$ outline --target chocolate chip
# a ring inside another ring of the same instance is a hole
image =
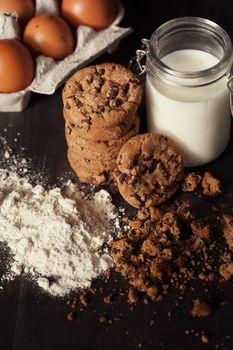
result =
[[[152,231],[154,229],[154,225],[153,221],[148,221],[145,223],[145,227],[148,231]]]
[[[117,98],[115,101],[115,105],[116,107],[120,107],[122,105],[123,101],[121,99]]]
[[[71,107],[67,101],[65,104],[65,108],[69,110],[71,109]]]
[[[99,113],[104,112],[105,109],[103,105],[98,105],[96,109],[96,113],[97,112]]]
[[[114,65],[111,67],[113,71],[114,70],[116,69],[116,65]]]
[[[104,171],[100,173],[100,176],[103,177],[105,182],[108,181],[109,177],[109,174],[105,171]]]
[[[101,68],[99,68],[98,70],[97,68],[97,72],[99,75],[103,75],[105,73],[105,69]]]
[[[92,86],[97,88],[101,88],[102,87],[104,83],[104,78],[103,80],[100,76],[99,78],[95,78],[93,81]]]
[[[72,132],[72,131],[71,127],[67,125],[68,134],[69,136]]]
[[[134,85],[138,86],[139,84],[138,80],[132,79],[130,79],[130,83],[132,83]]]
[[[127,93],[129,89],[129,84],[127,83],[128,84],[123,84],[122,87],[124,93],[127,94]]]
[[[131,197],[133,197],[140,203],[140,207],[141,207],[143,203],[142,202],[141,197],[137,194],[133,194],[135,195]]]
[[[100,86],[102,86],[104,83],[104,79],[100,78],[98,78],[97,81]]]
[[[148,168],[149,172],[150,173],[151,173],[155,170],[157,163],[156,159],[152,159],[151,163]]]
[[[146,172],[146,168],[147,169],[145,165],[140,164],[138,168],[137,175],[141,176],[142,175]]]
[[[76,105],[79,109],[80,108],[83,106],[83,103],[79,100],[76,101]]]
[[[119,181],[121,184],[126,180],[127,176],[126,174],[122,173],[121,173],[119,177]]]
[[[107,97],[110,99],[115,99],[119,92],[118,89],[113,88],[107,93]]]
[[[75,86],[76,92],[82,92],[83,90],[83,89],[80,83],[75,80]]]
[[[111,194],[112,193],[113,194],[117,194],[119,192],[118,187],[115,182],[110,182],[109,186]]]
[[[109,79],[109,84],[112,89],[119,89],[119,84],[114,81],[110,80]]]
[[[149,157],[145,157],[144,160],[146,161],[150,161],[155,158],[152,156],[147,156]]]
[[[76,101],[76,96],[75,95],[71,95],[66,98],[68,99],[72,99],[70,100]]]
[[[138,82],[137,84],[135,83],[132,85],[133,89],[137,89],[138,87]]]
[[[133,167],[137,165],[138,160],[139,156],[137,155],[135,155],[132,160],[129,166],[130,171]]]
[[[86,81],[89,85],[90,84],[93,82],[93,76],[90,74],[89,74],[86,79]]]
[[[90,92],[92,95],[96,95],[96,94],[100,93],[101,89],[98,87],[93,87],[90,91]]]
[[[118,176],[116,177],[120,176],[121,172],[117,169],[115,171],[115,176]]]
[[[81,122],[82,124],[86,123],[87,125],[91,125],[92,123],[91,122],[91,118],[90,117],[88,118],[82,119]]]

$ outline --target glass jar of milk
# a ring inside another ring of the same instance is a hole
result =
[[[197,166],[210,162],[219,156],[228,144],[230,133],[231,116],[228,84],[233,58],[233,51],[231,41],[227,33],[218,25],[208,20],[194,17],[184,17],[169,21],[158,28],[147,43],[146,54],[146,84],[147,120],[148,130],[165,134],[173,139],[184,158],[184,166]]]

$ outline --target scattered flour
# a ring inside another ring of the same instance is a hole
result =
[[[32,185],[27,178],[18,176],[16,172],[0,169],[0,241],[7,243],[13,254],[14,259],[10,268],[14,276],[23,273],[28,273],[38,284],[43,289],[53,295],[63,296],[75,289],[89,287],[93,279],[97,277],[104,271],[112,266],[113,262],[109,255],[102,250],[103,244],[112,238],[111,233],[110,221],[117,218],[115,207],[111,202],[111,197],[105,189],[100,191],[88,200],[82,191],[78,189],[77,185],[70,183],[63,189],[58,188],[47,189],[40,185]],[[8,160],[8,154],[4,155]]]

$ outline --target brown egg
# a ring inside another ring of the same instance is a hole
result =
[[[75,26],[81,25],[85,25],[90,26],[98,30],[104,29],[110,25],[113,21],[115,17],[116,13],[116,0],[62,0],[61,8],[62,14],[67,20]]]
[[[19,22],[24,25],[33,17],[35,12],[35,8],[34,1],[32,0],[0,0],[0,12],[5,12],[10,13],[17,12],[19,16]]]
[[[25,28],[23,36],[23,40],[25,44],[30,50],[36,54],[47,56],[59,60],[64,58],[68,55],[73,52],[74,48],[74,37],[71,29],[68,23],[63,19],[59,16],[49,15],[40,15],[31,19]]]
[[[0,93],[9,93],[19,91],[25,89],[32,81],[34,77],[34,65],[32,57],[30,53],[26,47],[17,40],[9,40],[0,40]]]

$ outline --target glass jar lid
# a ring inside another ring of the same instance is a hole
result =
[[[160,26],[152,35],[149,41],[144,39],[145,50],[138,50],[139,60],[139,64],[141,58],[146,54],[146,66],[141,66],[141,70],[144,68],[157,79],[169,85],[176,85],[184,87],[189,86],[196,87],[210,84],[219,79],[225,75],[229,76],[233,60],[233,50],[231,41],[229,36],[224,29],[215,23],[209,20],[197,17],[181,17],[169,21]],[[161,59],[168,54],[177,50],[183,50],[186,49],[191,49],[204,51],[209,53],[218,58],[218,63],[210,68],[193,72],[188,72],[175,70],[163,63]]]

